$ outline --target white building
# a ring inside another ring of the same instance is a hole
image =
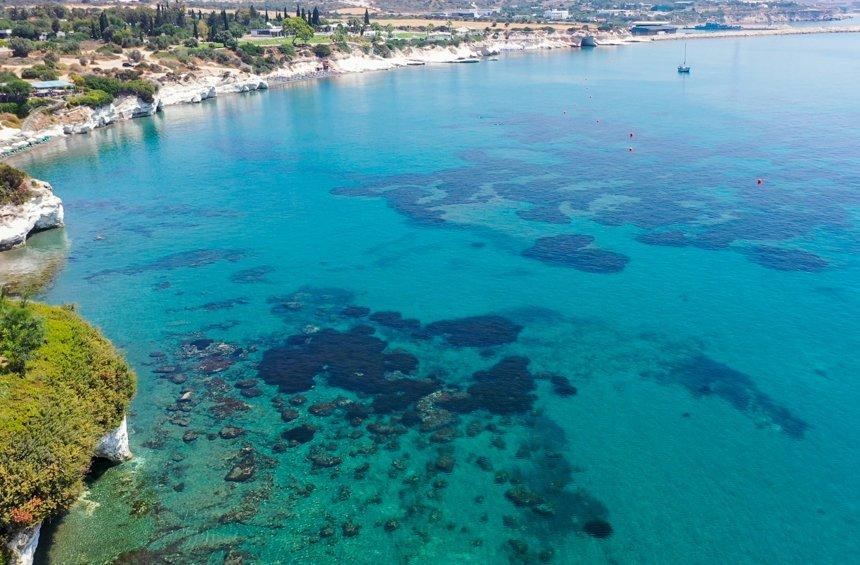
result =
[[[559,10],[551,9],[553,10],[548,10],[543,13],[543,17],[548,20],[552,20],[554,21],[561,20],[565,20],[569,19],[570,15],[568,10]]]

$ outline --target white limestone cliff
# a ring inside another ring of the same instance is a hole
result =
[[[32,565],[39,540],[42,523],[37,524],[18,532],[7,542],[7,549],[10,565]]]
[[[94,452],[94,457],[107,459],[115,463],[118,463],[130,460],[132,456],[129,445],[127,418],[124,416],[120,425],[115,429],[107,433],[100,439]]]
[[[0,251],[4,251],[23,244],[31,233],[63,226],[64,214],[62,202],[53,192],[51,187],[48,183],[29,178],[31,196],[23,204],[7,204],[0,207]]]
[[[97,128],[103,127],[120,121],[154,114],[160,106],[160,102],[158,96],[151,102],[146,102],[135,96],[124,96],[107,105],[94,109],[86,107],[77,107],[59,115],[59,119],[63,124],[63,133],[68,134],[74,134],[87,133]]]

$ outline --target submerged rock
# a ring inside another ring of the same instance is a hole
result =
[[[394,519],[390,519],[385,521],[384,526],[384,530],[387,532],[392,532],[398,529],[400,525],[398,520]]]
[[[353,537],[357,536],[360,532],[361,526],[353,521],[352,520],[344,522],[341,527],[343,535],[346,537]]]
[[[304,424],[285,431],[282,434],[282,438],[288,440],[292,446],[306,443],[312,440],[317,430],[315,427],[308,424]]]
[[[613,533],[613,529],[610,523],[602,519],[591,519],[583,525],[583,531],[593,537],[601,539],[609,537]]]
[[[535,389],[534,377],[528,370],[529,361],[526,357],[512,356],[505,358],[489,369],[477,372],[472,376],[476,382],[468,388],[466,395],[453,396],[438,401],[437,404],[449,410],[457,412],[470,412],[480,408],[496,414],[511,414],[529,411],[537,397],[531,392]]]
[[[245,430],[243,428],[231,426],[225,426],[220,430],[218,435],[223,439],[234,439],[241,436],[245,434]]]
[[[343,462],[342,458],[337,456],[331,455],[321,448],[317,447],[309,452],[308,459],[311,461],[314,468],[329,468],[338,466]]]
[[[560,235],[539,238],[532,247],[522,252],[523,256],[539,260],[544,263],[574,268],[581,271],[592,273],[615,273],[623,270],[630,258],[618,253],[591,246],[595,239],[591,236],[576,234],[564,234]]]
[[[453,457],[449,455],[442,455],[435,460],[434,464],[434,468],[440,471],[448,473],[452,472],[455,465],[455,461]]]
[[[460,347],[486,347],[515,342],[523,327],[502,316],[496,315],[483,315],[457,319],[437,321],[427,325],[425,329],[431,335],[443,336],[446,341],[452,345]]]
[[[551,375],[550,380],[553,387],[553,391],[558,395],[564,397],[572,396],[577,394],[577,388],[571,384],[568,378],[561,375]]]
[[[255,467],[252,465],[236,465],[229,471],[224,480],[232,482],[244,482],[253,478],[255,471]]]
[[[518,485],[508,489],[505,493],[505,497],[515,505],[521,507],[534,507],[543,503],[543,498],[536,492],[522,485]]]

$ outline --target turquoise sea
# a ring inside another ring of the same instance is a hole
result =
[[[263,93],[226,97],[69,139],[16,158],[14,164],[51,183],[66,205],[67,229],[36,235],[21,257],[50,257],[57,275],[39,297],[53,303],[72,302],[126,352],[141,381],[129,422],[135,460],[94,476],[88,493],[65,517],[47,528],[39,559],[52,563],[699,563],[848,563],[860,561],[860,435],[858,429],[860,354],[860,35],[832,35],[695,41],[687,45],[691,76],[675,73],[684,46],[671,41],[583,51],[514,54],[474,65],[432,66],[301,83]]]

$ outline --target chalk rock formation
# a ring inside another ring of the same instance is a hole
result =
[[[9,204],[0,206],[0,252],[24,244],[27,238],[31,233],[63,226],[64,212],[62,202],[59,197],[53,194],[51,186],[47,183],[30,178],[31,188],[31,197],[22,204]]]
[[[39,540],[41,527],[41,522],[33,526],[17,532],[7,544],[7,548],[11,565],[32,565]]]
[[[127,423],[127,418],[123,417],[121,424],[114,430],[107,433],[100,439],[98,444],[94,453],[94,457],[107,459],[113,462],[118,463],[132,459],[132,454],[130,450]]]

